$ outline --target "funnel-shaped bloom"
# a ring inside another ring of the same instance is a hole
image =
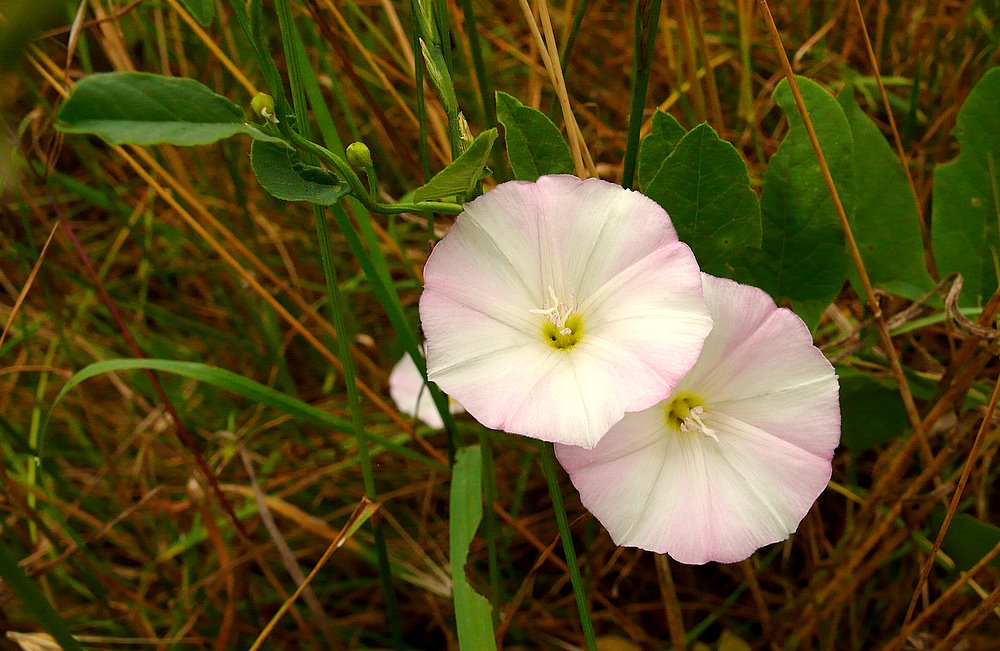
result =
[[[840,435],[839,386],[832,366],[814,345],[806,325],[791,311],[777,308],[769,296],[756,288],[704,275],[705,297],[715,324],[698,361],[668,399],[643,412],[627,415],[591,450],[557,445],[556,455],[580,493],[583,504],[605,525],[615,543],[667,554],[683,563],[734,562],[747,558],[757,548],[789,537],[831,477],[831,459]]]
[[[400,411],[408,416],[415,417],[434,429],[443,429],[444,424],[432,399],[423,378],[409,354],[405,354],[394,367],[389,376],[389,387],[390,395]],[[464,409],[456,401],[449,399],[449,411],[453,414],[463,413]]]
[[[420,314],[426,340],[429,377],[464,406],[472,416],[489,427],[544,440],[593,447],[626,412],[645,409],[664,399],[694,362],[712,324],[703,300],[698,268],[690,249],[679,241],[667,215],[653,200],[606,182],[559,175],[542,177],[536,182],[506,182],[467,205],[446,237],[435,247],[426,264]]]

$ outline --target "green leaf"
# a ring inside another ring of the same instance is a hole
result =
[[[464,153],[437,174],[427,183],[414,191],[412,201],[417,202],[464,194],[479,180],[485,166],[494,142],[498,134],[497,129],[493,128],[479,134]]]
[[[321,205],[332,205],[351,192],[349,186],[327,170],[310,166],[294,167],[289,150],[283,146],[272,143],[254,142],[251,147],[251,166],[261,186],[274,197],[287,201],[306,201]]]
[[[214,0],[183,0],[184,5],[196,20],[203,26],[207,26],[211,23],[215,13],[215,7]]]
[[[496,649],[489,601],[475,591],[469,583],[465,571],[465,566],[469,550],[482,516],[481,469],[481,456],[479,446],[471,446],[462,449],[457,453],[452,475],[449,526],[451,571],[456,620],[460,648],[482,650]]]
[[[642,141],[640,145],[638,167],[638,175],[641,188],[645,190],[667,158],[687,132],[671,114],[659,110],[653,115],[651,131]]]
[[[847,368],[837,368],[840,385],[842,423],[841,428],[841,442],[850,452],[859,453],[874,448],[894,440],[903,434],[909,425],[908,418],[899,393],[893,384],[879,382],[867,375]]]
[[[934,174],[932,210],[932,241],[938,269],[942,277],[958,271],[965,278],[960,304],[964,306],[976,306],[997,289],[997,259],[1000,254],[1000,233],[997,228],[1000,217],[1000,109],[1000,67],[994,67],[975,85],[960,110],[953,133],[960,144],[960,154],[952,161],[937,167]]]
[[[97,362],[86,366],[71,377],[53,400],[50,412],[63,397],[79,384],[91,378],[111,372],[140,369],[146,369],[168,373],[195,380],[234,393],[254,402],[279,409],[292,416],[338,432],[357,434],[350,422],[336,417],[325,411],[286,394],[229,371],[200,363],[158,359],[115,359]],[[401,456],[416,460],[433,467],[441,467],[438,462],[378,435],[363,430],[360,435],[370,442],[381,446]],[[47,425],[47,416],[41,427],[43,433]]]
[[[772,95],[788,119],[789,131],[778,150],[771,158],[765,177],[761,205],[763,220],[762,253],[756,258],[760,266],[752,271],[756,281],[778,301],[789,300],[794,309],[798,301],[809,302],[807,325],[812,329],[822,311],[816,306],[831,303],[842,288],[846,277],[848,260],[842,229],[816,156],[786,80],[782,80]],[[833,97],[817,84],[803,77],[795,77],[846,213],[850,216],[853,210],[854,180],[852,133],[843,110]]]
[[[955,563],[955,569],[959,571],[967,571],[1000,542],[1000,528],[989,523],[980,520],[966,513],[958,513],[953,518],[942,542],[942,549]],[[935,538],[947,512],[942,508],[935,508],[929,518],[933,532],[930,538]],[[988,564],[993,567],[1000,567],[1000,557],[996,557]]]
[[[855,210],[851,222],[852,230],[871,282],[884,290],[915,300],[933,288],[934,284],[925,266],[923,242],[919,227],[918,208],[901,163],[877,127],[859,108],[851,88],[846,88],[836,98],[844,111],[852,132],[854,151],[861,153],[854,159],[855,181]],[[849,264],[849,277],[858,294],[864,294],[856,268]]]
[[[248,135],[254,139],[281,143],[281,139],[269,135],[245,121],[243,109],[195,80],[169,77],[139,72],[113,72],[86,76],[77,83],[59,111],[57,125],[61,131],[96,135],[113,144],[134,144],[138,145],[169,144],[186,146],[206,144],[238,134]]]
[[[706,124],[700,124],[681,139],[644,190],[645,194],[662,206],[670,216],[680,239],[691,247],[703,271],[720,276],[730,276],[732,272],[726,263],[748,247],[759,248],[761,241],[761,223],[759,202],[756,194],[750,186],[746,165],[742,157],[731,144],[720,139],[714,130]]]
[[[574,166],[570,149],[556,125],[543,113],[535,109],[524,105],[507,93],[497,91],[496,95],[497,113],[499,121],[504,127],[508,158],[516,179],[534,181],[545,174],[572,173]]]
[[[37,586],[20,567],[14,555],[4,542],[0,539],[0,574],[8,590],[14,592],[26,607],[26,612],[54,638],[61,648],[70,651],[82,651],[82,648],[46,597]]]

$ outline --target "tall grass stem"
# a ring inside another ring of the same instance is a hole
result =
[[[562,542],[568,570],[577,606],[585,644],[587,651],[598,651],[595,634],[589,611],[588,599],[579,568],[571,531],[564,505],[558,478],[558,466],[552,443],[542,442],[539,444],[543,473],[547,482],[560,535]]]
[[[337,344],[348,395],[348,406],[356,440],[365,494],[373,502],[377,501],[376,485],[367,440],[363,437],[364,427],[360,398],[356,383],[356,371],[350,349],[350,338],[347,331],[344,307],[337,280],[325,214],[322,206],[312,206],[331,319],[337,334]],[[295,114],[301,118],[296,122],[302,136],[311,140],[304,77],[314,74],[304,55],[300,36],[292,20],[289,0],[278,0],[275,4],[287,62]],[[398,649],[403,647],[403,637],[399,614],[398,600],[393,586],[391,565],[382,527],[375,518],[372,522],[376,551],[377,565],[386,604],[386,618],[394,645]]]
[[[635,9],[633,62],[632,67],[632,96],[626,148],[623,167],[622,186],[630,189],[633,183],[638,155],[639,139],[651,69],[651,63],[659,21],[661,0],[638,0]]]

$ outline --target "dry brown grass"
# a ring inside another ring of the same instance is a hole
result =
[[[26,163],[0,202],[0,320],[6,322],[59,215],[66,217],[146,356],[210,362],[349,417],[332,326],[322,317],[322,273],[307,206],[270,200],[252,179],[244,141],[190,150],[114,148],[54,131],[54,113],[67,86],[88,71],[135,69],[196,78],[243,104],[262,81],[226,14],[198,35],[179,3],[84,1],[79,40],[67,49],[69,30],[58,28],[33,43],[19,72],[4,74],[0,109]],[[66,620],[94,648],[246,648],[296,586],[259,514],[244,515],[247,538],[236,532],[143,376],[136,373],[106,375],[76,388],[52,413],[42,471],[33,475],[25,442],[67,377],[91,361],[131,355],[67,237],[58,230],[12,326],[0,374],[1,536],[25,555],[22,564]],[[972,468],[964,494],[970,513],[987,522],[998,507],[991,464],[999,443],[991,418],[977,454],[970,454],[998,373],[993,341],[947,321],[898,335],[893,341],[909,374],[923,382],[916,404],[928,447],[912,434],[857,456],[841,449],[834,460],[834,480],[789,543],[766,549],[743,564],[690,567],[614,545],[565,482],[569,510],[602,648],[660,649],[692,629],[711,646],[725,632],[767,649],[997,648],[1000,578],[993,566],[962,576],[941,557],[918,595],[914,624],[903,630],[904,617],[937,530],[928,523],[930,510],[946,508],[964,467]],[[364,495],[354,442],[212,389],[164,376],[164,384],[228,500],[240,510],[259,487],[294,557],[308,572]],[[785,130],[770,96],[783,70],[753,0],[684,0],[664,4],[648,103],[670,110],[689,126],[703,119],[740,148],[758,180]],[[860,4],[881,73],[886,77],[925,222],[934,165],[956,153],[949,134],[962,100],[984,71],[998,62],[996,2],[871,0]],[[317,27],[308,48],[341,135],[370,144],[386,190],[396,197],[421,183],[407,2],[318,0],[294,4],[303,24]],[[531,444],[498,434],[494,446],[501,537],[502,641],[504,648],[576,648],[582,640],[547,491]],[[456,648],[448,569],[448,475],[385,452],[374,460],[405,639],[412,648]],[[602,177],[619,179],[626,135],[631,57],[631,5],[591,1],[566,71],[566,88],[585,140]],[[391,644],[368,529],[335,554],[311,585],[320,609],[299,600],[269,639],[268,648],[356,648]],[[446,441],[432,432],[414,442],[413,426],[387,401],[386,376],[402,349],[341,237],[333,237],[364,394],[366,428],[443,460]],[[796,71],[834,88],[873,72],[854,2],[774,3],[775,19]],[[560,117],[558,102],[517,2],[475,3],[492,85]],[[827,355],[878,377],[891,377],[861,299],[846,289],[818,330]],[[421,219],[379,219],[379,239],[406,307],[415,308],[427,243]],[[475,130],[482,124],[459,4],[448,3],[456,40],[456,86]],[[428,92],[431,167],[442,167],[449,147],[443,110]],[[32,631],[33,616],[0,584],[0,628]],[[468,565],[486,591],[486,553],[480,535]],[[555,32],[562,38],[577,2],[551,5]],[[874,85],[866,111],[890,131]],[[888,297],[881,305],[890,320],[910,304]]]

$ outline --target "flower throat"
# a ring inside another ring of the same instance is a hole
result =
[[[668,402],[665,415],[668,427],[680,433],[687,434],[703,434],[717,441],[719,441],[715,431],[706,425],[704,420],[708,415],[704,408],[702,399],[690,393],[682,393]]]
[[[530,312],[543,315],[547,318],[542,324],[543,340],[555,349],[566,350],[576,345],[581,338],[583,322],[581,316],[577,311],[578,307],[575,294],[570,294],[569,302],[561,302],[556,295],[553,287],[549,286],[549,297],[545,301],[543,309],[535,309]]]

